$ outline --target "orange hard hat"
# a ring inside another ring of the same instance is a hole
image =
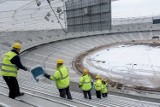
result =
[[[83,69],[83,74],[88,74],[88,70],[87,69]]]

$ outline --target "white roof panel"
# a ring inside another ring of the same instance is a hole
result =
[[[39,30],[44,29],[59,29],[61,28],[59,25],[58,21],[55,16],[47,1],[48,0],[38,0],[41,1],[41,5],[37,7],[36,0],[0,0],[0,31],[11,31],[28,30]],[[56,13],[57,17],[58,16],[60,15],[56,12],[57,8],[58,7],[59,7],[63,8],[64,2],[63,2],[60,0],[53,0],[55,1],[51,1],[51,5]],[[50,18],[49,16],[49,21],[43,18],[48,14],[46,13],[50,12],[51,14]],[[64,28],[64,20],[59,19],[63,26]],[[64,15],[61,16],[64,17]]]

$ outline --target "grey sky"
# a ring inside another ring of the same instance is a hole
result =
[[[160,0],[118,0],[120,1],[112,2],[112,17],[115,18],[133,17],[143,16],[147,16],[156,15],[160,14]]]

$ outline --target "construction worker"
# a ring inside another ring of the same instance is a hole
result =
[[[72,98],[69,88],[70,83],[70,79],[68,74],[68,70],[66,66],[64,64],[64,60],[62,59],[57,59],[56,63],[57,61],[57,67],[55,73],[54,71],[54,75],[48,75],[46,72],[44,75],[45,77],[56,82],[56,85],[60,93],[60,97],[65,98],[66,98],[66,95],[68,99],[72,99]]]
[[[107,97],[108,91],[108,87],[107,89],[108,86],[107,81],[108,80],[104,79],[102,81],[102,91],[101,89],[102,96],[103,98]]]
[[[91,99],[91,95],[92,83],[91,77],[89,76],[88,71],[89,70],[85,69],[83,70],[83,74],[80,78],[79,82],[79,86],[82,90],[84,95],[84,98],[87,98],[87,93],[90,100]]]
[[[95,83],[94,81],[94,86],[96,93],[97,98],[101,98],[101,95],[102,83],[101,79],[99,75],[98,75],[95,77],[96,79]]]
[[[3,78],[8,86],[9,88],[9,97],[13,99],[15,99],[15,97],[24,95],[24,93],[20,92],[20,91],[17,79],[18,69],[22,69],[26,71],[27,71],[27,68],[24,66],[22,64],[20,60],[20,56],[19,56],[21,48],[21,44],[19,43],[14,43],[12,46],[13,49],[10,51],[4,54],[3,58],[2,59],[2,64],[0,73],[3,77]]]

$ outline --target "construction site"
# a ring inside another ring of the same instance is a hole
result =
[[[4,77],[9,75],[0,74],[0,107],[81,107],[156,107],[160,107],[160,66],[159,62],[160,48],[160,19],[159,15],[153,16],[123,18],[112,18],[112,9],[116,3],[121,2],[121,0],[12,0],[0,0],[0,44],[1,72],[4,71],[3,67],[6,66],[4,62],[6,53],[14,49],[14,43],[19,43],[21,46],[19,54],[20,59],[26,70],[17,67],[18,72],[16,78],[18,82],[20,90],[25,95],[11,98],[9,94],[11,90],[9,86],[6,83]],[[93,82],[95,82],[97,75],[104,79],[106,79],[108,83],[108,94],[107,98],[97,98],[94,86],[91,90],[92,99],[87,99],[83,97],[83,92],[79,86],[81,75],[82,77],[84,68],[88,70]],[[58,58],[63,59],[64,64],[67,68],[70,81],[69,87],[72,97],[72,99],[63,98],[59,95],[60,91],[57,87],[57,82],[49,80],[57,69],[57,64],[56,62]],[[32,71],[37,65],[43,68],[46,74],[40,78],[37,83],[32,72]],[[49,79],[45,78],[49,75]]]

